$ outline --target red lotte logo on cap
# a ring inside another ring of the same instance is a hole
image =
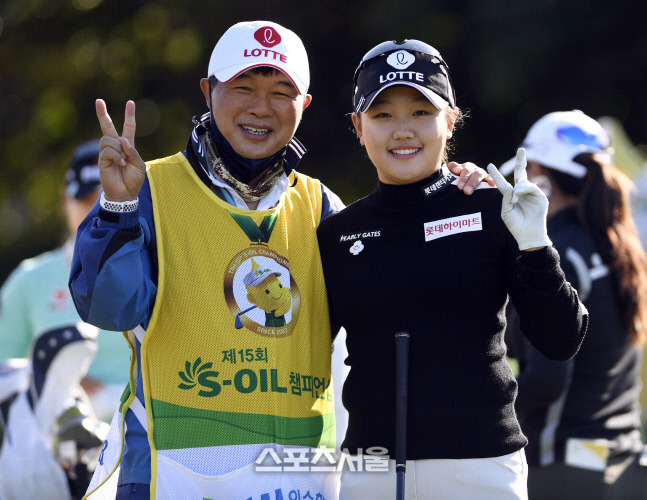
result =
[[[287,63],[287,55],[269,49],[281,43],[282,39],[280,35],[273,27],[267,26],[258,29],[254,34],[254,38],[262,45],[267,48],[261,49],[257,48],[249,50],[250,49],[244,49],[243,57],[264,57],[269,59],[278,60],[283,63]]]
[[[280,43],[281,41],[281,37],[279,33],[273,28],[269,26],[264,27],[260,28],[254,33],[254,37],[259,43],[265,47],[270,48]]]

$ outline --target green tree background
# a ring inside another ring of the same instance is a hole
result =
[[[145,160],[169,155],[185,148],[193,116],[207,111],[199,87],[214,43],[231,24],[242,20],[265,19],[281,23],[301,35],[310,56],[313,101],[297,134],[309,151],[299,169],[321,179],[347,202],[369,193],[376,181],[375,173],[351,131],[349,115],[352,73],[365,51],[387,39],[419,38],[437,46],[450,66],[460,106],[470,114],[463,127],[456,135],[453,160],[500,164],[512,156],[529,125],[546,112],[578,108],[594,117],[611,116],[620,120],[633,143],[647,144],[647,31],[628,29],[647,17],[647,3],[641,1],[563,0],[402,0],[398,2],[379,0],[300,2],[292,1],[223,1],[3,0],[0,10],[0,283],[21,260],[60,244],[65,233],[60,208],[60,188],[68,159],[76,144],[101,135],[94,111],[95,98],[104,98],[115,121],[120,128],[126,99],[137,102],[137,148]]]

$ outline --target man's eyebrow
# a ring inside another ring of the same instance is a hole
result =
[[[234,82],[239,81],[245,79],[249,80],[251,77],[245,73],[243,73],[234,77],[233,79],[229,80],[229,82]]]
[[[292,82],[291,80],[287,79],[285,80],[280,80],[276,83],[282,86],[288,87],[293,90],[298,91],[296,87]],[[250,80],[251,76],[245,72],[237,76],[231,80],[230,81],[230,82],[234,82],[239,81],[244,79],[246,80]]]
[[[297,90],[294,84],[289,80],[282,80],[278,82],[278,83],[283,86],[289,87],[289,88],[294,90],[297,91]]]

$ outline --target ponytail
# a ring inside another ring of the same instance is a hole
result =
[[[612,165],[603,163],[593,154],[580,154],[573,160],[587,167],[588,172],[578,196],[577,215],[581,224],[593,237],[603,262],[610,268],[617,299],[622,312],[630,341],[638,346],[644,344],[646,338],[647,322],[647,261],[631,214],[630,194],[635,188],[633,182],[624,174]]]

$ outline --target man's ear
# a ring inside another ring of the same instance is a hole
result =
[[[304,97],[303,110],[305,110],[310,104],[312,100],[312,96],[310,94],[306,94]]]
[[[203,77],[200,81],[200,86],[206,102],[208,108],[210,109],[210,100],[211,102],[210,95],[210,90],[209,79]]]
[[[362,146],[364,145],[362,129],[361,119],[357,112],[353,112],[351,116],[352,121],[358,137]]]

